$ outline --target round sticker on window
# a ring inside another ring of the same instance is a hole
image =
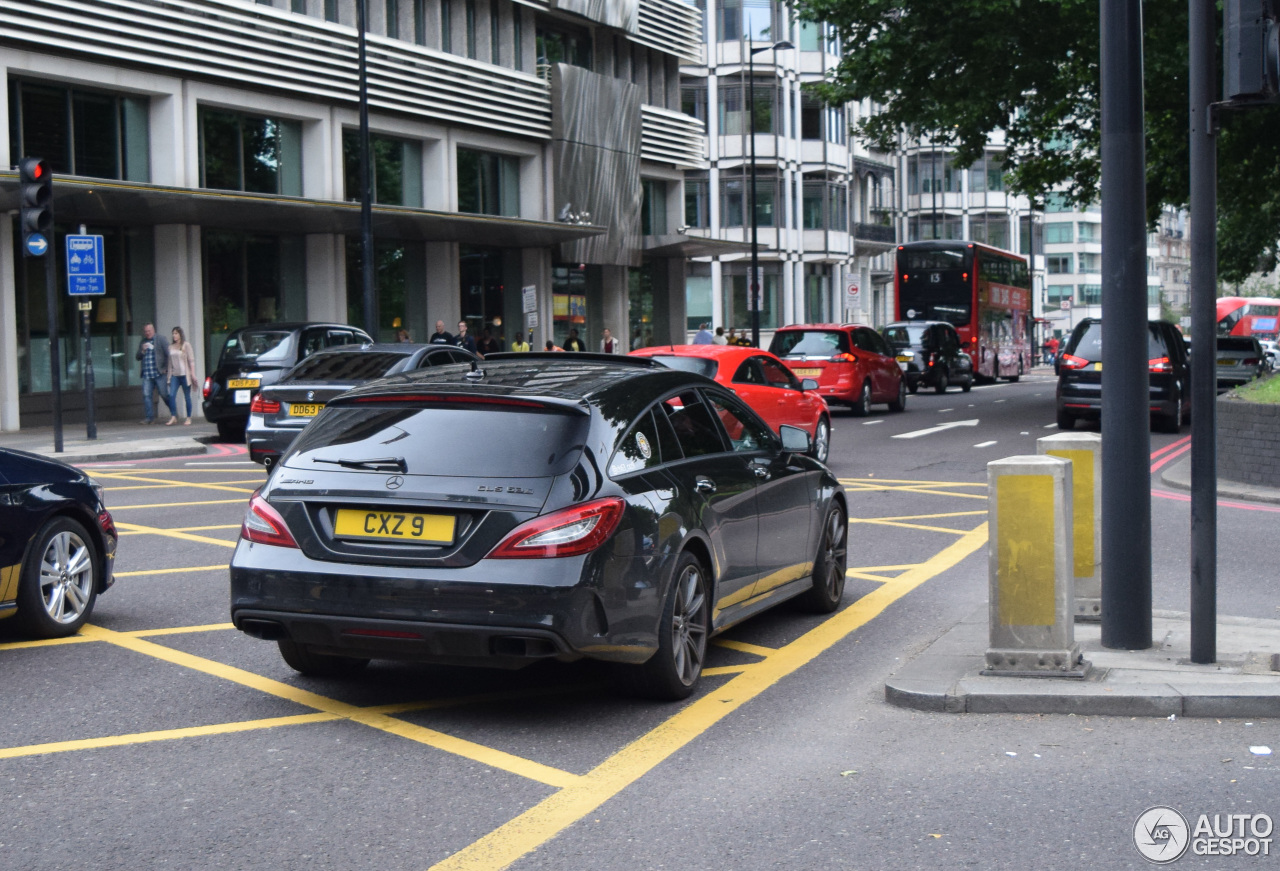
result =
[[[652,457],[652,448],[645,434],[641,433],[637,433],[635,437],[636,444],[643,457],[647,460]]]
[[[917,314],[916,310],[912,309],[908,309],[906,313],[908,318],[914,318]]]

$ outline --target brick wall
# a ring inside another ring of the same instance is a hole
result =
[[[1280,405],[1259,404],[1224,398],[1217,399],[1217,471],[1220,478],[1245,483],[1280,487]]]

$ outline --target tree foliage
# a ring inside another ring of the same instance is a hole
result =
[[[994,131],[1005,131],[1007,187],[1042,204],[1050,190],[1065,191],[1068,202],[1081,206],[1098,200],[1100,180],[1100,3],[1096,0],[910,0],[796,0],[805,19],[826,21],[839,29],[844,53],[831,78],[817,89],[831,103],[871,99],[880,111],[862,121],[856,133],[879,149],[892,150],[900,133],[913,138],[929,137],[956,149],[955,162],[964,166],[978,159]],[[1280,107],[1223,113],[1218,141],[1219,181],[1219,271],[1225,279],[1237,281],[1258,269],[1274,269],[1280,232]],[[1164,205],[1186,206],[1188,198],[1188,3],[1144,2],[1144,92],[1147,139],[1147,213],[1153,222]]]

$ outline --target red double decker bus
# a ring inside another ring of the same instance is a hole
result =
[[[1220,297],[1216,303],[1217,335],[1253,337],[1261,339],[1275,340],[1280,332],[1280,300],[1271,298],[1251,297]]]
[[[1024,257],[979,243],[936,240],[901,244],[896,253],[895,287],[897,320],[938,320],[950,322],[956,329],[980,376],[1015,381],[1033,366],[1030,270]]]

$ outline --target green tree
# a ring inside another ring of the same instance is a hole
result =
[[[963,166],[978,160],[993,131],[1005,131],[1007,187],[1040,203],[1051,189],[1064,189],[1071,204],[1082,205],[1098,201],[1100,177],[1099,0],[956,0],[942,5],[933,0],[797,0],[798,10],[805,19],[826,21],[839,29],[844,53],[832,76],[815,90],[829,102],[872,99],[880,111],[862,121],[855,132],[877,147],[891,150],[900,132],[912,137],[931,137],[956,149],[956,163]],[[1239,281],[1252,272],[1274,270],[1280,233],[1280,111],[1270,108],[1223,113],[1218,141],[1219,179],[1219,271],[1226,280]],[[1163,205],[1186,206],[1188,198],[1188,27],[1186,2],[1144,2],[1144,77],[1147,138],[1147,211],[1153,224]]]

